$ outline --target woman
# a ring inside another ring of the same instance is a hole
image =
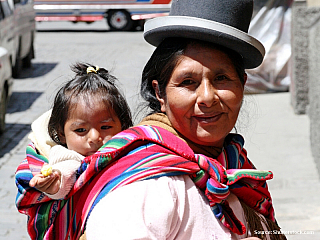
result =
[[[215,159],[226,169],[252,169],[253,165],[246,157],[246,151],[242,148],[243,139],[240,135],[230,134],[235,125],[242,102],[245,82],[247,77],[244,69],[257,67],[262,61],[265,49],[258,41],[246,34],[252,13],[252,1],[231,0],[219,2],[193,0],[172,1],[170,16],[151,20],[145,24],[145,39],[157,47],[144,69],[142,79],[141,94],[153,112],[138,125],[150,126],[168,131],[174,135],[166,136],[164,132],[160,133],[162,141],[159,145],[167,144],[166,148],[173,150],[180,156],[189,151],[182,147],[186,143],[194,153]],[[107,194],[93,209],[87,223],[87,239],[103,239],[103,234],[117,235],[121,239],[237,239],[249,236],[257,236],[263,239],[286,239],[280,234],[280,229],[274,221],[271,199],[263,179],[259,187],[247,188],[250,181],[239,182],[234,186],[230,185],[230,195],[215,199],[223,190],[225,185],[207,183],[207,188],[198,184],[195,178],[183,175],[172,177],[168,176],[155,179],[132,183]],[[260,177],[268,180],[267,173],[262,171]],[[212,196],[208,191],[209,187],[216,187]],[[259,202],[263,202],[264,209],[258,209]],[[154,153],[149,146],[145,148],[150,154]],[[101,216],[113,216],[102,221]],[[104,224],[110,228],[101,231]],[[199,188],[204,191],[207,199],[205,199]],[[201,169],[206,167],[198,161]],[[128,196],[133,196],[129,203]],[[132,156],[137,158],[136,151]],[[124,225],[126,230],[120,231]],[[123,225],[116,226],[120,221]]]
[[[154,113],[143,120],[140,125],[158,127],[166,130],[173,134],[168,137],[161,131],[162,141],[166,143],[170,149],[174,148],[178,155],[187,150],[182,147],[184,141],[197,154],[201,154],[216,159],[223,163],[225,168],[252,168],[244,149],[239,152],[228,151],[228,147],[242,148],[243,138],[239,135],[229,134],[236,122],[243,98],[244,85],[246,80],[242,59],[236,52],[207,42],[183,38],[166,38],[157,48],[144,69],[141,90],[141,94],[148,102]],[[264,239],[263,233],[280,230],[278,226],[272,221],[273,215],[271,202],[265,210],[260,209],[269,219],[247,206],[251,201],[272,201],[266,188],[260,187],[258,192],[264,192],[255,200],[251,189],[241,188],[242,182],[224,199],[231,208],[231,213],[223,217],[233,219],[231,223],[223,224],[217,221],[220,215],[229,210],[227,205],[222,204],[225,209],[213,215],[210,205],[199,190],[200,186],[193,182],[189,176],[180,176],[168,177],[132,183],[106,195],[93,209],[87,223],[87,239],[103,239],[103,234],[117,235],[121,239],[237,239],[249,236],[258,236]],[[151,150],[151,146],[148,150],[150,156],[156,152],[161,153],[163,149]],[[244,155],[242,160],[227,156],[233,154]],[[104,225],[109,226],[108,230],[102,230]],[[253,195],[247,198],[243,195],[252,193]],[[224,186],[220,185],[218,190],[223,191]],[[127,231],[120,232],[123,225]],[[238,145],[233,143],[238,141],[242,142]],[[237,195],[244,200],[239,201]],[[104,219],[108,215],[113,217]],[[243,224],[238,224],[237,219]],[[138,156],[134,153],[132,157]]]
[[[19,210],[29,213],[29,231],[39,230],[38,226],[42,224],[47,227],[41,233],[45,239],[65,239],[69,236],[73,239],[78,239],[83,232],[82,238],[93,239],[241,239],[254,236],[264,239],[286,239],[281,233],[275,221],[271,198],[265,181],[272,178],[271,172],[255,170],[243,147],[244,141],[240,135],[230,133],[234,127],[241,106],[246,75],[244,69],[257,67],[262,61],[265,49],[257,40],[247,35],[252,12],[252,0],[238,0],[208,1],[202,0],[173,0],[170,16],[148,21],[145,27],[145,39],[157,47],[143,71],[141,93],[153,112],[137,126],[117,134],[95,154],[85,159],[79,172],[80,176],[70,194],[62,201],[44,201],[39,195],[33,206],[25,206],[18,201]],[[22,188],[27,194],[30,189]]]

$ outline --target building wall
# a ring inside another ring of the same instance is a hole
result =
[[[311,145],[312,153],[318,168],[320,171],[320,7],[317,7],[318,17],[319,15],[319,20],[310,28],[309,35],[309,95],[308,93],[309,99],[308,113],[310,120],[310,131]]]
[[[300,114],[307,113],[310,119],[310,128],[311,150],[319,171],[320,171],[320,0],[311,0],[309,1],[295,0],[292,7],[292,37],[291,41],[292,49],[292,67],[290,92],[291,94],[291,100],[295,113]]]
[[[290,87],[291,97],[291,101],[295,114],[305,114],[309,100],[308,97],[308,81],[309,77],[308,54],[308,20],[309,16],[307,13],[308,10],[305,1],[294,1],[292,8],[292,25],[291,34],[292,56],[292,64],[291,83]]]

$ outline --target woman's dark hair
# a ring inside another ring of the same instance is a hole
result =
[[[170,78],[176,65],[180,58],[185,52],[188,46],[193,45],[199,45],[217,49],[226,53],[229,57],[233,63],[235,67],[241,82],[244,86],[245,81],[244,76],[245,71],[242,57],[237,53],[229,49],[222,46],[213,44],[208,42],[185,38],[167,38],[159,45],[153,53],[146,65],[143,71],[142,76],[142,80],[141,84],[140,93],[144,100],[146,100],[148,107],[153,111],[150,113],[157,113],[161,112],[161,108],[152,85],[152,80],[157,80],[159,87],[159,93],[161,97],[165,97],[166,95],[165,89]]]
[[[104,102],[108,108],[112,109],[119,119],[120,121],[122,130],[129,128],[133,125],[130,109],[124,97],[115,85],[116,78],[112,75],[105,68],[96,69],[96,66],[85,63],[77,63],[71,66],[71,70],[76,74],[74,78],[68,81],[58,92],[55,97],[51,116],[49,121],[48,130],[50,136],[57,144],[64,145],[59,141],[59,136],[64,133],[64,126],[69,116],[70,109],[74,106],[80,98],[90,104],[90,100],[92,95],[100,97],[102,102]],[[87,72],[88,67],[92,67],[94,71]]]

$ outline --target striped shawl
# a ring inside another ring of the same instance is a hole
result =
[[[246,151],[243,147],[244,141],[239,134],[229,134],[226,139],[225,147],[217,159],[209,158],[200,154],[195,154],[187,144],[163,128],[152,126],[137,126],[124,131],[116,135],[101,148],[99,152],[84,159],[79,170],[79,176],[73,188],[66,198],[62,200],[53,200],[33,188],[29,188],[29,182],[34,175],[39,173],[43,164],[49,162],[46,158],[38,154],[37,150],[32,142],[27,148],[26,157],[18,167],[16,173],[16,184],[18,188],[18,193],[16,199],[16,205],[20,213],[28,214],[28,231],[31,239],[79,239],[84,230],[87,218],[95,204],[109,192],[132,182],[167,176],[174,176],[184,174],[188,174],[194,182],[196,186],[204,192],[216,217],[229,229],[238,234],[243,234],[246,230],[244,226],[235,216],[225,199],[232,192],[242,201],[274,222],[274,216],[271,198],[265,181],[272,178],[272,172],[256,170],[247,157]]]

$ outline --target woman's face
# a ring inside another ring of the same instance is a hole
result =
[[[161,111],[166,113],[174,128],[188,139],[198,144],[222,147],[225,138],[235,125],[242,102],[244,87],[230,58],[222,51],[215,49],[198,45],[187,46],[185,54],[180,57],[170,79],[166,87],[166,93],[164,97],[159,95],[158,88],[158,83],[155,79],[152,84],[156,91],[157,97],[161,106]]]

